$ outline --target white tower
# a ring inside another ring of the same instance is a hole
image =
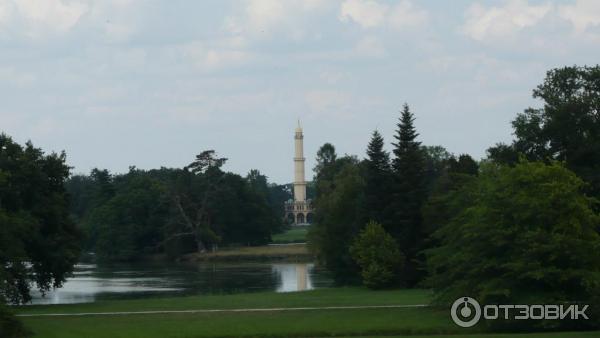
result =
[[[293,198],[286,202],[284,207],[288,223],[294,225],[306,225],[312,223],[313,217],[312,202],[307,197],[306,192],[307,184],[305,180],[305,159],[303,151],[303,132],[299,121],[296,129],[294,138],[295,140],[294,173],[293,192]]]
[[[303,152],[303,134],[301,126],[298,120],[298,125],[295,131],[295,146],[294,169],[294,201],[298,202],[302,202],[306,201],[306,192],[305,169],[305,160]]]

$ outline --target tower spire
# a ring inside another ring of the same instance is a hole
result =
[[[313,216],[312,203],[306,197],[305,164],[305,159],[303,151],[303,132],[299,118],[294,137],[295,153],[293,159],[294,163],[293,199],[285,203],[286,217],[290,224],[303,225],[312,223]]]

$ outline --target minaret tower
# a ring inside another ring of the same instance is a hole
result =
[[[306,190],[307,184],[305,180],[305,159],[303,151],[303,131],[299,121],[296,129],[294,138],[295,140],[294,171],[293,194],[293,199],[291,199],[285,203],[285,211],[287,222],[292,225],[307,225],[313,222],[313,213],[311,200],[307,199]]]
[[[295,131],[295,146],[294,169],[294,202],[306,202],[306,192],[305,169],[305,160],[303,152],[303,133],[299,120],[298,125]]]

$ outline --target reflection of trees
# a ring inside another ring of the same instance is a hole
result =
[[[278,285],[279,279],[277,275],[272,273],[272,269],[270,264],[251,263],[242,264],[220,263],[203,263],[196,266],[196,270],[199,276],[195,276],[196,278],[193,284],[196,291],[203,293],[231,293],[256,290],[257,291],[272,290],[274,286]]]

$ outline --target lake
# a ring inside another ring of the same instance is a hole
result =
[[[145,297],[202,294],[222,294],[261,291],[285,292],[309,290],[315,288],[331,286],[332,282],[327,272],[311,263],[261,263],[241,262],[235,263],[221,262],[183,263],[164,262],[160,263],[113,264],[112,265],[80,264],[75,266],[74,275],[68,279],[62,288],[49,292],[43,297],[38,291],[32,292],[32,304],[59,304],[92,302],[105,299],[127,299]]]

